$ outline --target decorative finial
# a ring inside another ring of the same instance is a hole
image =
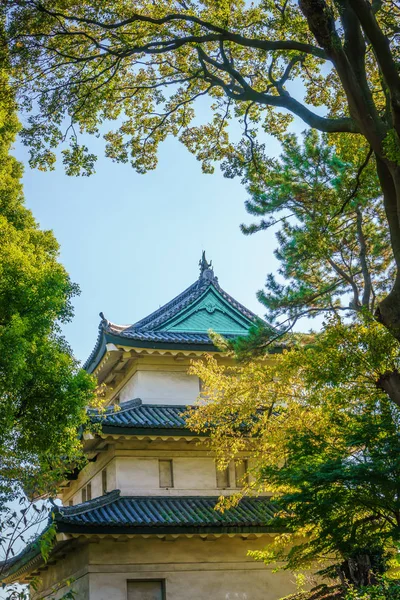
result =
[[[200,279],[215,280],[216,280],[212,266],[212,261],[208,262],[205,255],[205,251],[203,251],[202,254],[201,260],[199,261],[200,273]]]
[[[101,319],[101,321],[99,325],[99,328],[100,330],[105,328],[108,326],[109,322],[106,318],[103,312],[100,312],[99,315]]]
[[[212,262],[211,260],[209,264],[208,262],[205,255],[205,251],[202,251],[202,256],[199,262],[200,272],[200,276],[202,276],[205,271],[209,269],[212,269]]]

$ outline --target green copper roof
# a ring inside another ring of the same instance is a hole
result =
[[[249,319],[227,301],[218,291],[215,287],[211,285],[206,290],[203,295],[187,307],[183,309],[176,315],[166,322],[161,325],[158,330],[163,331],[195,333],[204,333],[210,330],[224,334],[242,336],[247,334],[250,326]]]
[[[99,327],[98,339],[94,350],[83,367],[90,372],[94,370],[104,354],[106,343],[110,342],[115,344],[180,350],[185,349],[216,351],[208,334],[210,330],[230,338],[247,335],[251,326],[257,321],[257,316],[247,309],[221,288],[212,268],[203,255],[200,265],[200,277],[188,288],[172,300],[141,320],[131,325],[117,325],[108,321],[101,312],[102,320]]]

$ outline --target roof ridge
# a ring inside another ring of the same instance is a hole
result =
[[[185,408],[190,407],[196,405],[192,405],[180,404],[181,405],[175,404],[168,404],[154,403],[156,404],[148,403],[143,403],[139,406],[144,407],[153,407],[172,408]]]
[[[143,403],[142,398],[137,398],[130,400],[126,401],[119,405],[116,405],[119,409],[115,410],[115,405],[108,406],[104,411],[97,409],[88,409],[87,413],[91,416],[103,416],[118,415],[125,412],[135,409],[144,408],[164,408],[181,409],[192,408],[196,406],[195,404],[179,404],[149,403]]]
[[[103,495],[75,506],[66,506],[68,507],[60,506],[54,507],[55,518],[57,521],[57,516],[60,515],[62,517],[75,516],[83,514],[91,510],[100,508],[120,498],[120,489],[115,489]]]
[[[208,344],[213,345],[207,331],[195,331],[183,332],[177,331],[171,332],[161,329],[164,325],[175,318],[178,314],[197,302],[205,294],[212,290],[224,301],[237,312],[246,323],[245,329],[260,318],[255,314],[222,289],[217,278],[213,274],[212,269],[208,268],[203,272],[197,280],[177,296],[142,319],[131,325],[118,325],[106,319],[103,313],[100,313],[101,321],[99,325],[99,332],[95,346],[82,368],[92,371],[98,363],[97,357],[101,351],[106,349],[106,345],[109,340],[108,336],[113,336],[135,340],[145,343],[153,343]],[[244,334],[239,326],[238,331],[222,334],[229,339]]]
[[[199,300],[203,296],[212,288],[229,304],[243,316],[250,321],[255,322],[259,317],[253,313],[224,290],[219,284],[217,278],[205,279],[199,280],[189,288],[170,302],[160,308],[144,319],[133,325],[123,332],[141,332],[145,333],[148,331],[160,332],[159,327],[168,322],[188,306]],[[187,294],[191,288],[194,288],[194,294]]]
[[[129,410],[142,406],[142,399],[140,398],[135,398],[125,402],[121,405],[117,405],[118,409],[113,408],[114,405],[106,408],[106,413],[107,415],[112,414],[120,414]]]
[[[73,510],[66,510],[60,513],[56,520],[62,531],[63,524],[73,524],[84,527],[101,526],[132,527],[133,532],[136,527],[147,526],[154,531],[160,526],[197,527],[230,526],[240,526],[247,527],[262,525],[264,511],[269,521],[274,515],[276,508],[272,503],[270,497],[255,497],[245,496],[227,510],[221,512],[216,509],[220,496],[186,496],[182,495],[170,496],[122,496],[118,494],[114,500],[102,503],[95,507],[93,502],[87,502]],[[147,517],[151,514],[150,521]]]
[[[159,431],[163,429],[169,430],[176,429],[180,431],[189,430],[186,423],[187,413],[195,409],[196,405],[183,404],[179,405],[175,404],[144,404],[128,408],[119,411],[110,411],[99,415],[95,414],[90,415],[94,422],[100,422],[104,432],[107,427],[116,428],[128,428],[132,434],[137,429],[149,431],[155,429]],[[198,436],[193,431],[192,435]]]
[[[164,317],[160,316],[157,320],[156,315],[158,314],[162,315],[166,311],[170,310],[182,303],[185,307],[185,302],[190,303],[193,299],[191,294],[193,291],[196,295],[204,290],[212,284],[212,280],[202,280],[198,279],[192,284],[177,296],[148,315],[142,319],[133,324],[129,329],[134,330],[141,330],[147,326],[150,323],[155,320],[155,325],[156,327],[170,316]]]
[[[109,416],[115,414],[119,414],[135,407],[138,407],[142,405],[142,401],[141,398],[135,398],[125,402],[130,406],[124,406],[123,408],[119,408],[121,405],[112,404],[105,407],[104,410],[101,408],[92,408],[87,409],[87,415],[94,417],[98,417]],[[119,407],[116,409],[115,407]]]
[[[248,309],[229,294],[219,285],[218,281],[214,282],[214,286],[217,290],[232,306],[236,307],[239,311],[243,313],[251,320],[256,320],[261,319],[257,315]]]
[[[92,351],[82,366],[83,369],[86,370],[88,369],[92,361],[95,357],[97,352],[99,349],[101,345],[102,340],[103,332],[102,322],[101,321],[98,327],[98,334],[97,336],[95,345]]]

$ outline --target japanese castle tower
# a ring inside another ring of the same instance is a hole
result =
[[[207,333],[210,329],[229,337],[246,335],[256,317],[222,289],[203,253],[199,278],[187,289],[165,305],[133,325],[119,326],[102,317],[96,344],[84,367],[104,386],[108,408],[97,433],[83,434],[84,445],[89,461],[85,467],[62,483],[60,498],[62,505],[53,509],[57,532],[56,543],[47,562],[43,561],[37,540],[9,562],[6,582],[28,583],[39,576],[41,582],[38,590],[31,590],[31,598],[61,598],[72,588],[78,600],[276,600],[296,590],[290,574],[274,574],[270,568],[248,556],[248,551],[262,549],[271,542],[274,532],[268,523],[273,512],[268,497],[245,497],[236,507],[222,513],[214,510],[219,495],[234,493],[245,476],[247,460],[230,464],[226,472],[217,471],[206,439],[187,429],[183,413],[188,405],[195,404],[201,384],[196,376],[186,374],[190,360],[210,352],[223,361],[227,361],[213,344]],[[71,588],[63,583],[72,579]]]

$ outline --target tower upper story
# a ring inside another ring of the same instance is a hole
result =
[[[102,312],[98,338],[94,349],[83,368],[95,375],[99,383],[104,385],[107,402],[119,404],[138,398],[145,404],[193,404],[199,393],[199,381],[186,373],[190,358],[199,357],[207,352],[218,352],[209,335],[210,330],[229,338],[246,336],[250,328],[257,320],[256,316],[222,289],[210,263],[206,260],[204,252],[200,264],[200,277],[189,287],[169,302],[141,320],[131,325],[117,325],[107,320]]]
[[[97,342],[84,367],[97,378],[104,391],[107,408],[105,414],[93,415],[99,426],[95,433],[84,433],[84,446],[90,463],[64,483],[61,495],[64,504],[76,504],[118,489],[125,496],[216,496],[234,491],[240,487],[247,461],[241,464],[230,464],[224,472],[218,472],[204,438],[189,430],[185,423],[186,406],[195,404],[201,390],[201,383],[196,376],[188,374],[190,360],[203,357],[205,353],[214,353],[222,363],[230,360],[216,348],[210,336],[211,330],[228,338],[245,337],[258,318],[223,290],[203,252],[198,279],[184,291],[159,309],[132,325],[117,325],[107,320],[102,313]]]

